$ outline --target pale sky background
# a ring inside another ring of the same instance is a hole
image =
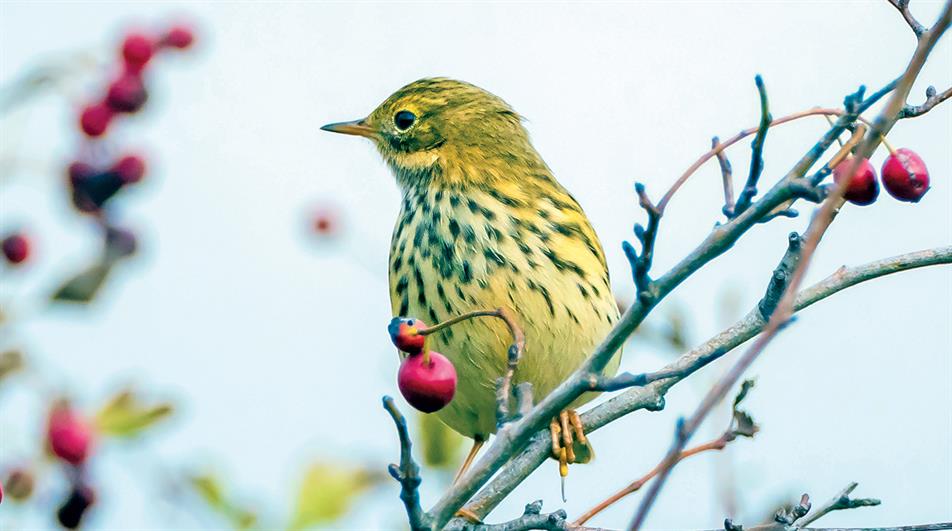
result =
[[[384,331],[390,315],[385,259],[399,198],[395,183],[368,141],[319,132],[323,123],[363,117],[395,89],[420,77],[438,75],[465,79],[498,94],[524,115],[536,146],[560,180],[586,209],[606,249],[617,292],[630,296],[632,284],[620,245],[641,215],[631,183],[641,179],[655,198],[708,147],[712,134],[728,137],[759,119],[754,74],[766,81],[774,117],[815,106],[836,106],[861,83],[876,90],[903,70],[915,41],[900,16],[885,2],[696,2],[586,5],[554,4],[81,3],[0,2],[0,84],[5,85],[31,67],[84,49],[108,58],[124,27],[186,16],[198,21],[200,46],[192,53],[160,58],[153,73],[154,97],[143,114],[123,125],[122,142],[148,150],[155,170],[122,204],[122,219],[140,231],[143,252],[114,278],[92,311],[46,311],[2,339],[17,343],[91,408],[127,381],[182,404],[179,416],[149,437],[142,451],[110,446],[92,468],[102,501],[89,521],[90,529],[180,529],[217,521],[190,519],[156,501],[148,470],[165,464],[209,466],[223,472],[234,492],[276,519],[289,509],[303,465],[313,458],[391,462],[399,455],[392,424],[379,405],[382,394],[395,394],[396,358]],[[730,448],[743,514],[761,516],[770,506],[808,491],[818,503],[855,479],[858,495],[882,498],[881,507],[836,513],[820,521],[825,526],[883,526],[952,520],[952,276],[948,267],[905,273],[854,288],[805,311],[749,371],[759,379],[747,405],[763,432]],[[92,73],[67,98],[52,93],[2,120],[2,153],[21,162],[3,183],[0,230],[20,223],[38,235],[36,268],[4,281],[3,293],[39,294],[90,256],[92,226],[68,209],[61,168],[76,147],[74,105],[98,85]],[[889,139],[919,152],[931,170],[933,189],[919,205],[900,203],[883,194],[873,207],[845,209],[823,242],[807,281],[813,283],[839,267],[952,242],[952,104],[899,124]],[[662,413],[640,412],[592,435],[599,457],[591,466],[571,468],[566,505],[561,503],[554,463],[545,465],[492,514],[490,521],[508,520],[537,498],[574,516],[653,466],[668,446],[676,417],[690,412],[725,364],[720,362],[673,390]],[[758,300],[791,230],[803,230],[807,217],[755,227],[733,250],[684,283],[659,310],[657,319],[676,304],[688,309],[693,342],[701,342],[736,317],[720,310],[731,293],[745,312]],[[722,200],[717,164],[707,164],[678,195],[664,218],[654,266],[659,275],[697,245],[720,216]],[[648,522],[651,529],[717,528],[724,519],[715,475],[717,454],[683,463],[669,480]],[[0,395],[0,465],[32,449],[41,425],[31,393],[22,389]],[[765,182],[778,179],[828,126],[817,117],[775,129],[767,139]],[[339,527],[397,529],[405,522],[395,483],[386,483]],[[348,235],[333,248],[318,247],[306,231],[310,207],[325,200],[342,205]],[[952,85],[952,37],[945,36],[920,77],[911,100],[918,104],[929,83],[942,90]],[[670,358],[658,347],[634,343],[626,351],[622,368],[640,372],[657,368]],[[610,527],[626,526],[641,496],[634,496],[590,523]],[[750,151],[746,141],[729,150],[740,189]],[[941,3],[915,0],[912,11],[930,25]],[[19,525],[38,530],[53,525],[38,515],[18,515]],[[426,508],[440,495],[435,481],[423,482]],[[715,419],[696,442],[722,428]]]

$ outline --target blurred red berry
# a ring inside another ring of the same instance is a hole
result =
[[[20,264],[29,258],[31,245],[27,237],[21,233],[14,233],[5,237],[0,245],[4,256],[9,263],[14,264]]]
[[[888,157],[882,167],[882,178],[884,187],[891,196],[902,201],[917,202],[924,196],[929,189],[930,179],[928,171],[924,162],[918,154],[908,148],[900,148]]]
[[[75,529],[79,528],[83,517],[90,506],[95,503],[95,493],[91,487],[81,484],[75,484],[71,490],[70,494],[57,511],[57,519],[64,528],[69,529]]]
[[[332,207],[324,206],[317,209],[313,216],[313,230],[320,236],[335,236],[339,231],[340,225],[338,211]]]
[[[0,484],[0,503],[2,503],[3,497],[3,487],[1,482]]]
[[[132,184],[141,181],[146,171],[145,163],[142,157],[137,155],[127,155],[118,160],[111,169],[120,179],[125,184]]]
[[[92,442],[92,434],[90,426],[65,402],[59,402],[53,406],[50,412],[47,424],[47,439],[49,447],[56,456],[68,463],[75,465],[81,465],[88,456]]]
[[[68,168],[68,173],[70,184],[75,187],[93,176],[97,173],[95,168],[90,164],[80,161],[73,161]]]
[[[147,94],[141,76],[137,74],[127,72],[118,78],[109,86],[107,94],[106,103],[114,112],[135,112],[139,110],[147,100]]]
[[[105,103],[98,103],[86,107],[82,110],[80,118],[80,124],[83,131],[88,135],[94,137],[102,135],[107,129],[114,115],[114,111]]]
[[[388,325],[388,331],[394,345],[400,350],[409,354],[416,354],[421,352],[424,348],[425,336],[420,334],[419,331],[426,329],[426,325],[422,320],[410,318],[394,317]]]
[[[190,27],[182,25],[178,25],[172,27],[160,41],[160,45],[182,49],[190,47],[194,40],[194,32]]]
[[[132,33],[127,35],[122,44],[122,55],[128,68],[135,72],[140,71],[152,57],[154,50],[154,44],[151,38],[140,33]]]
[[[868,159],[862,159],[849,182],[850,183],[843,197],[854,204],[862,206],[872,204],[879,195],[879,186],[874,168]],[[855,162],[854,157],[848,157],[839,163],[834,169],[833,175],[836,183],[842,182],[853,167]]]
[[[402,394],[409,404],[421,411],[431,413],[439,410],[449,404],[455,393],[457,382],[457,376],[455,368],[448,358],[437,352],[431,351],[427,353],[411,355],[404,359],[400,366],[398,374],[398,386]]]

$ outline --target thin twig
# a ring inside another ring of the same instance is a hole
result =
[[[749,207],[757,193],[757,184],[762,174],[764,165],[763,156],[763,150],[768,129],[772,121],[769,109],[769,104],[764,83],[761,75],[756,75],[755,80],[760,100],[761,120],[755,137],[751,145],[752,153],[749,173],[746,183],[739,196],[734,211],[734,215],[744,212]]]
[[[712,139],[712,151],[715,151],[715,155],[718,161],[722,176],[722,180],[725,202],[722,208],[722,213],[729,218],[733,217],[735,208],[733,189],[732,168],[730,162],[724,152],[720,147],[719,137],[715,136]]]
[[[640,182],[635,184],[635,189],[639,199],[639,205],[646,213],[648,217],[647,229],[640,224],[635,224],[634,232],[641,245],[641,253],[637,252],[629,242],[623,242],[623,250],[630,264],[634,283],[639,294],[646,293],[650,287],[651,280],[648,274],[651,268],[655,243],[662,212],[653,204],[648,196],[644,185]]]
[[[923,25],[919,23],[911,13],[909,9],[909,0],[888,0],[890,4],[898,10],[912,30],[917,38],[921,38],[926,29]]]
[[[721,435],[714,439],[705,443],[683,451],[677,456],[678,461],[707,451],[722,450],[739,436],[752,437],[759,429],[747,413],[739,410],[738,405],[742,402],[753,385],[753,381],[747,381],[735,399],[733,406],[733,414],[727,427]],[[623,488],[598,504],[573,522],[573,525],[582,525],[596,515],[615,503],[638,490],[661,470],[660,464],[646,474]]]
[[[804,234],[806,242],[801,251],[800,263],[794,271],[788,286],[770,319],[763,333],[751,347],[710,391],[689,419],[681,426],[672,448],[664,459],[665,467],[642,501],[629,529],[640,529],[670,470],[676,463],[676,457],[716,403],[720,401],[741,376],[772,340],[793,314],[796,295],[817,246],[833,219],[835,211],[839,206],[851,179],[847,178],[836,185],[830,195],[817,211]],[[869,158],[897,119],[913,84],[935,44],[952,21],[952,0],[948,0],[936,24],[925,33],[902,76],[892,96],[874,122],[869,135],[860,147],[859,154],[847,175],[852,176],[858,167],[861,158]],[[848,112],[852,109],[848,100],[845,106]]]
[[[830,500],[816,510],[811,513],[807,514],[795,522],[798,527],[805,527],[833,511],[851,509],[861,507],[881,505],[880,499],[866,498],[853,499],[848,496],[859,484],[855,482],[850,482],[843,490]]]
[[[912,105],[906,104],[900,113],[898,118],[907,118],[916,117],[924,114],[940,103],[952,97],[952,86],[941,93],[937,93],[934,86],[929,86],[926,91],[926,99],[924,103],[920,105]]]
[[[391,417],[397,429],[401,448],[400,465],[393,464],[389,465],[388,470],[391,476],[401,484],[401,490],[400,497],[404,504],[411,529],[415,531],[425,529],[424,516],[419,497],[419,487],[422,482],[419,465],[415,462],[412,456],[412,442],[409,436],[406,419],[399,411],[391,397],[385,396],[383,400],[383,405]]]

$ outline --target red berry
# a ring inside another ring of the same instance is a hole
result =
[[[137,155],[126,155],[114,164],[111,171],[118,175],[122,182],[126,184],[132,184],[141,181],[146,171],[145,163],[142,157]]]
[[[398,386],[402,394],[409,404],[421,411],[431,413],[439,410],[446,406],[453,398],[457,384],[457,375],[454,367],[450,360],[441,354],[434,351],[430,351],[425,354],[410,355],[402,361],[398,374]]]
[[[424,347],[425,337],[418,332],[426,329],[426,325],[422,320],[410,318],[394,317],[388,325],[388,331],[392,341],[398,349],[411,355],[421,353]]]
[[[854,204],[862,206],[872,204],[879,195],[879,187],[874,168],[868,159],[863,159],[856,169],[843,197]],[[848,172],[853,168],[855,161],[854,157],[848,157],[839,163],[834,169],[834,182],[839,183],[845,179]]]
[[[188,48],[194,42],[194,32],[190,27],[182,25],[178,25],[172,27],[160,41],[160,45],[182,49]]]
[[[106,99],[106,103],[114,112],[135,112],[139,110],[147,100],[147,93],[141,77],[138,74],[126,72],[117,79],[109,86]]]
[[[929,174],[924,162],[918,154],[908,148],[901,148],[887,158],[882,167],[882,178],[884,187],[891,196],[902,201],[917,202],[924,196],[929,189],[930,179]]]
[[[151,58],[154,50],[154,42],[148,37],[139,33],[132,33],[127,35],[122,44],[122,54],[126,64],[132,71],[136,72],[142,69]]]
[[[25,235],[19,233],[15,233],[9,235],[2,240],[2,251],[7,261],[12,264],[19,264],[25,261],[30,256],[30,243]]]
[[[85,107],[81,113],[80,120],[80,124],[83,131],[88,135],[94,137],[102,135],[108,127],[114,115],[114,111],[109,106],[104,103],[99,103]]]
[[[96,169],[90,164],[80,161],[73,161],[68,168],[68,173],[70,184],[75,187],[81,184],[93,176],[97,173]]]
[[[65,403],[61,402],[53,406],[48,419],[47,428],[47,438],[50,448],[55,455],[68,463],[75,465],[82,464],[88,456],[92,440],[91,429],[80,416]]]

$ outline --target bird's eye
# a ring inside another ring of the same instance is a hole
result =
[[[399,130],[404,131],[411,127],[415,123],[416,117],[411,111],[401,110],[395,114],[394,118],[394,122],[396,126]]]

